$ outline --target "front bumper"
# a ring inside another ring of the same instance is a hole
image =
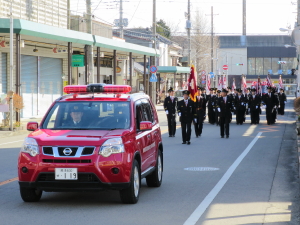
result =
[[[97,176],[93,173],[78,173],[78,180],[55,180],[55,175],[52,171],[47,173],[40,173],[38,177],[35,182],[19,181],[20,187],[27,188],[34,188],[48,192],[67,192],[90,191],[97,191],[109,189],[116,190],[121,190],[129,187],[130,183],[129,182],[119,183],[104,183],[99,180]]]

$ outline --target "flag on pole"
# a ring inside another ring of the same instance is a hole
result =
[[[224,74],[223,79],[222,83],[224,89],[225,88],[227,87],[226,82],[226,76]]]
[[[206,92],[209,93],[211,84],[210,77],[209,73],[208,75],[207,73],[206,87]]]
[[[244,93],[246,93],[247,85],[245,76],[243,76],[242,79],[242,88]]]
[[[222,90],[222,76],[220,76],[219,79],[218,86],[218,90]]]
[[[195,69],[194,65],[192,65],[190,71],[190,75],[188,81],[188,90],[190,93],[190,99],[195,102],[196,101],[197,89],[197,83],[195,75]]]
[[[233,91],[236,89],[235,80],[233,77],[232,90]]]
[[[271,79],[271,77],[269,73],[268,74],[266,79],[267,85],[267,86],[271,86],[269,87],[273,86]]]
[[[281,75],[280,74],[279,81],[279,87],[282,88],[283,88],[283,83]]]
[[[261,91],[262,87],[261,89],[262,85],[261,82],[260,77],[258,77],[257,86],[257,93],[260,94],[262,90]]]

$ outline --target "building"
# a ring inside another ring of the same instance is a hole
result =
[[[117,40],[112,38],[111,25],[100,22],[94,21],[93,29],[96,34],[89,34],[84,32],[85,24],[75,23],[82,20],[75,16],[68,15],[68,11],[67,0],[46,1],[33,1],[21,0],[13,6],[14,30],[14,50],[13,91],[23,97],[25,107],[19,116],[23,118],[39,117],[43,115],[54,100],[63,94],[63,86],[69,84],[84,84],[92,82],[101,82],[119,84],[124,84],[123,76],[118,76],[119,71],[118,66],[126,60],[130,61],[133,58],[142,58],[157,55],[154,49]],[[0,102],[2,102],[10,88],[10,76],[9,72],[10,64],[10,56],[9,39],[10,25],[8,15],[10,3],[4,1],[1,6],[0,33],[0,59],[1,63],[0,74]],[[86,46],[92,45],[94,50],[94,76],[87,73],[88,63],[84,59],[86,56]],[[132,70],[128,69],[122,70],[125,75],[129,77],[133,76]],[[80,63],[72,63],[76,56]],[[72,22],[73,28],[68,21]],[[100,28],[105,27],[105,30]]]
[[[231,86],[234,78],[237,87],[241,87],[241,76],[242,74],[246,76],[247,84],[249,86],[260,77],[263,82],[269,73],[274,84],[277,87],[280,74],[282,77],[286,94],[290,95],[294,95],[297,85],[297,75],[293,74],[297,67],[296,48],[294,47],[290,36],[284,35],[258,35],[240,36],[236,35],[234,36],[219,36],[219,40],[220,44],[217,53],[217,66],[214,72],[218,75],[228,74],[229,85]],[[228,65],[228,70],[226,71],[222,69],[223,65]],[[218,77],[215,81],[216,84]]]

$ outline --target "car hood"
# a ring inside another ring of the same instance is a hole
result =
[[[47,145],[51,146],[64,145],[92,146],[96,145],[100,145],[107,139],[117,137],[124,137],[130,130],[119,129],[121,130],[110,130],[112,131],[106,130],[58,130],[38,129],[30,134],[28,137],[32,137],[32,138],[36,139],[37,143],[44,146]]]

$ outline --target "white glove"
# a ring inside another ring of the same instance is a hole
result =
[[[178,116],[181,116],[181,112],[180,113],[179,111]]]
[[[280,108],[280,105],[277,107]]]
[[[167,109],[166,111],[165,111],[167,115],[169,114]]]
[[[212,105],[214,105],[214,102],[212,102]]]
[[[285,105],[287,102],[288,101],[284,101]]]
[[[218,108],[218,112],[221,112],[220,108]]]
[[[258,106],[256,106],[256,109],[258,109]]]
[[[248,105],[246,102],[245,106],[247,107]]]
[[[197,123],[197,119],[196,118],[194,119],[195,123]]]
[[[234,107],[234,110],[236,110],[236,107]]]

